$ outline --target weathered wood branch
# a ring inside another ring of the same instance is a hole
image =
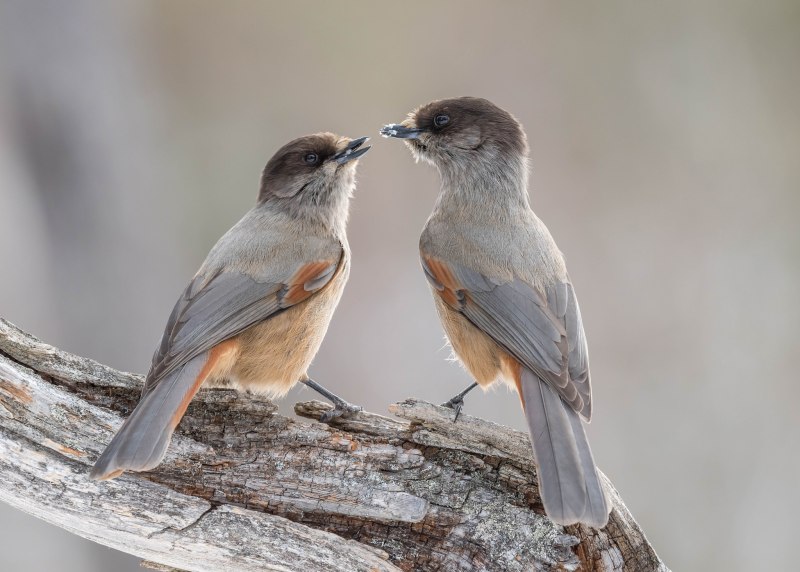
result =
[[[582,526],[559,527],[543,516],[527,435],[465,414],[454,424],[450,410],[412,399],[389,407],[399,420],[365,412],[327,424],[301,422],[281,416],[270,401],[228,390],[201,391],[179,427],[164,463],[156,470],[98,483],[86,478],[91,464],[136,403],[142,379],[51,347],[0,319],[0,500],[84,537],[146,559],[163,570],[388,571],[448,571],[613,570],[636,571],[667,570],[609,482],[614,507],[608,527],[599,532]],[[297,403],[297,414],[315,419],[329,406],[318,402]]]

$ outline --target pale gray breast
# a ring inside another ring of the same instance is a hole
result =
[[[447,261],[456,263],[499,281],[510,281],[518,277],[536,287],[547,285],[566,278],[566,267],[563,258],[547,228],[530,210],[526,209],[504,219],[486,218],[477,211],[470,213],[458,213],[438,212],[431,216],[420,238],[420,251]]]
[[[317,260],[339,259],[343,245],[331,233],[315,225],[306,225],[280,212],[274,212],[262,205],[252,209],[218,241],[209,254],[199,272],[204,273],[221,269],[240,271],[261,282],[282,281],[301,265]]]

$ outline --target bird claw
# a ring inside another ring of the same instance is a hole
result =
[[[455,414],[453,420],[454,424],[460,415],[462,409],[464,404],[463,396],[457,396],[442,404],[443,407],[446,407],[454,410]]]
[[[478,382],[474,382],[463,391],[452,398],[441,406],[453,409],[455,411],[455,415],[453,421],[455,423],[459,416],[464,405],[464,397],[470,392],[478,386]]]
[[[362,411],[362,407],[357,405],[352,404],[343,400],[334,401],[334,408],[321,414],[319,421],[323,423],[327,423],[338,417],[351,415],[358,412]]]

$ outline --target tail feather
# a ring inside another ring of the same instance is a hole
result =
[[[555,522],[564,525],[580,522],[596,528],[602,528],[607,524],[610,507],[596,469],[580,416],[569,406],[563,402],[556,392],[527,368],[522,368],[520,387],[538,470],[540,494],[547,514]]]
[[[580,521],[594,528],[602,528],[606,526],[610,510],[610,504],[596,467],[584,428],[584,424],[578,415],[568,406],[564,405],[564,409],[568,411],[568,415],[576,441],[582,465],[587,496],[587,502],[584,514]]]
[[[126,470],[137,471],[146,471],[158,465],[164,457],[175,428],[183,415],[188,404],[203,382],[206,371],[205,365],[209,358],[208,351],[194,358],[159,382],[142,400],[122,426],[96,462],[90,473],[90,479],[103,480],[116,477]]]

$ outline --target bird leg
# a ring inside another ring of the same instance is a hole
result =
[[[455,415],[453,421],[457,421],[464,404],[464,397],[471,391],[478,386],[478,382],[473,382],[471,385],[445,403],[442,404],[443,407],[447,407],[452,409],[455,411]]]
[[[350,403],[328,390],[310,378],[302,381],[306,386],[312,389],[333,403],[334,409],[324,412],[320,417],[320,422],[326,423],[337,417],[361,411],[362,407]]]

